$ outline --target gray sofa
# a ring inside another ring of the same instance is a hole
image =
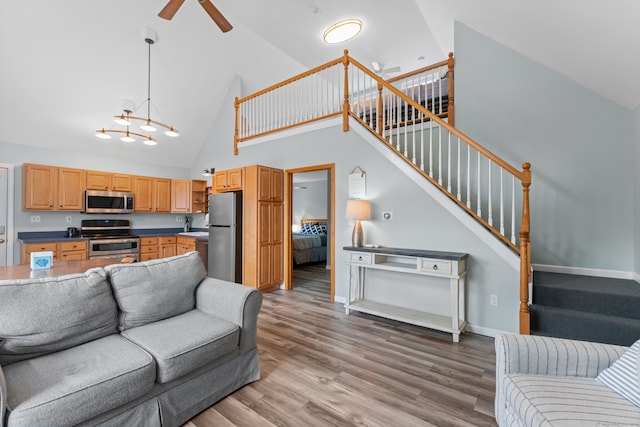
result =
[[[256,337],[257,317],[263,297],[256,289],[207,277],[197,251],[185,255],[133,264],[118,264],[55,278],[0,281],[0,427],[89,425],[112,426],[177,426],[237,389],[260,378]]]
[[[496,390],[495,409],[496,421],[500,427],[513,426],[564,426],[589,427],[640,426],[640,408],[623,396],[625,387],[629,387],[632,395],[640,392],[640,381],[637,368],[640,364],[637,349],[640,343],[634,344],[631,348],[607,344],[538,336],[507,334],[498,334],[495,340],[496,358]],[[630,373],[625,380],[621,374],[627,368]]]

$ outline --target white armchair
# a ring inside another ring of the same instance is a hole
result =
[[[538,336],[507,334],[500,334],[495,338],[496,360],[496,392],[495,409],[496,421],[500,427],[511,426],[640,426],[640,408],[596,380],[597,375],[610,366],[627,351],[629,347]]]

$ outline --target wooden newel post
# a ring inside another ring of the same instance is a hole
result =
[[[455,127],[455,113],[454,90],[454,68],[455,62],[453,52],[449,52],[447,63],[449,76],[448,85],[448,105],[447,112],[448,122],[450,125]]]
[[[350,111],[349,94],[349,87],[348,82],[349,72],[348,74],[349,61],[348,50],[345,49],[344,52],[343,62],[344,68],[344,92],[343,115],[343,131],[349,131],[349,124],[348,120]]]
[[[235,121],[234,142],[234,155],[238,155],[239,130],[239,101],[238,97],[235,97],[234,105],[235,111]]]
[[[531,184],[531,167],[530,163],[524,163],[522,174],[523,197],[522,204],[522,219],[521,230],[519,234],[520,240],[520,298],[519,321],[519,328],[520,334],[530,335],[529,289],[531,262],[530,226],[529,188]]]

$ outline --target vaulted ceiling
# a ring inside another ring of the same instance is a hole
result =
[[[3,0],[0,4],[0,142],[134,158],[146,163],[191,167],[211,127],[212,120],[221,108],[233,108],[221,103],[234,76],[241,76],[245,95],[342,55],[344,48],[364,65],[374,61],[406,71],[446,58],[446,53],[454,50],[453,23],[459,21],[628,109],[636,108],[640,99],[640,26],[636,23],[640,12],[640,3],[633,0],[563,0],[514,1],[510,0],[396,0],[213,0],[235,29],[223,34],[195,0],[187,0],[171,22],[157,17],[166,0],[133,1],[129,0],[33,0],[28,2]],[[147,96],[147,46],[142,37],[145,26],[156,29],[159,37],[151,52],[151,84],[152,114],[180,129],[180,139],[161,138],[155,147],[94,138],[95,129],[111,126],[113,115],[120,112],[125,98],[140,106]],[[320,41],[324,29],[341,18],[359,17],[366,26],[359,37],[345,44],[330,46]],[[207,143],[231,144],[232,140]]]

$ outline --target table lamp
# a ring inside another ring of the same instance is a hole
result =
[[[347,200],[346,213],[346,218],[356,220],[352,234],[352,247],[362,247],[364,243],[362,226],[359,220],[367,220],[371,218],[371,211],[370,202],[366,200],[352,199]]]

